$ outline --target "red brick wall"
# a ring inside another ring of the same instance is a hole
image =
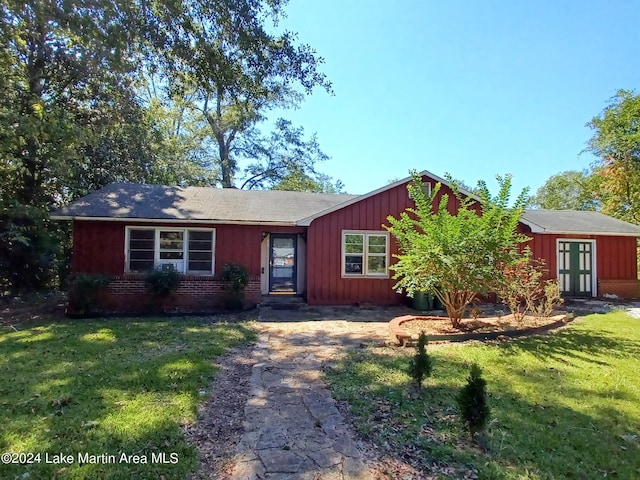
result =
[[[602,296],[606,294],[612,295],[616,295],[620,298],[625,299],[635,299],[640,297],[640,285],[638,280],[628,279],[598,279],[598,295]]]
[[[223,282],[210,276],[184,276],[177,291],[168,298],[156,302],[148,292],[144,275],[136,274],[127,274],[113,277],[103,297],[101,311],[112,314],[147,313],[157,312],[170,313],[203,313],[219,311],[224,308]],[[260,277],[252,276],[245,292],[245,302],[247,307],[252,307],[259,303],[261,298]],[[75,305],[69,304],[69,313],[75,313]]]

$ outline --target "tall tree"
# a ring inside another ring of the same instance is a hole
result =
[[[599,157],[598,173],[600,177],[604,197],[602,201],[602,212],[640,225],[640,95],[628,90],[620,90],[610,101],[608,105],[599,116],[594,117],[587,125],[595,131],[593,137],[589,140],[587,150]]]
[[[1,0],[0,5],[0,95],[0,116],[3,126],[0,142],[0,168],[5,179],[0,186],[0,266],[3,276],[15,287],[38,285],[47,282],[58,242],[52,235],[56,229],[48,224],[47,209],[67,195],[70,170],[80,156],[83,145],[93,140],[92,132],[100,131],[102,124],[95,121],[94,111],[111,110],[121,100],[126,103],[130,97],[130,72],[134,65],[128,55],[129,31],[122,18],[128,8],[118,8],[108,0],[67,2]]]
[[[533,207],[546,209],[563,210],[599,210],[599,202],[600,194],[599,190],[600,176],[592,171],[565,171],[552,176],[537,190],[536,195],[531,198],[531,203]]]
[[[386,227],[398,242],[400,253],[394,256],[399,260],[391,268],[398,283],[393,288],[400,288],[410,293],[421,291],[433,292],[446,308],[454,328],[459,327],[465,308],[478,295],[493,291],[504,267],[518,261],[521,257],[518,248],[519,244],[527,241],[528,237],[517,233],[517,226],[526,201],[526,189],[519,195],[511,207],[510,200],[511,176],[498,177],[500,188],[498,195],[492,196],[484,182],[479,182],[476,190],[479,201],[461,194],[454,183],[453,188],[460,206],[455,215],[448,211],[449,195],[443,194],[438,205],[433,204],[441,185],[437,184],[428,198],[424,193],[420,175],[413,172],[413,181],[408,188],[417,206],[401,213],[399,218],[387,217],[390,225]]]
[[[275,108],[293,108],[317,86],[331,92],[331,84],[318,69],[323,60],[306,44],[295,45],[296,35],[290,32],[275,34],[267,23],[271,19],[276,25],[287,0],[228,0],[217,2],[195,0],[194,2],[173,4],[171,10],[156,8],[147,10],[147,23],[159,25],[166,41],[160,56],[173,94],[187,94],[192,100],[192,108],[197,109],[208,126],[217,147],[217,159],[220,175],[220,182],[223,187],[232,187],[240,168],[239,162],[247,151],[247,144],[269,143],[271,136],[259,138],[258,124],[266,119],[268,111]],[[274,169],[271,158],[264,157],[259,167],[263,174],[271,178],[276,174],[282,179],[289,173],[288,169]],[[296,129],[279,120],[276,125],[275,133],[282,133],[282,139],[291,138],[287,135]],[[248,187],[254,180],[258,168],[254,162],[247,173]],[[305,158],[296,158],[299,167],[305,170],[309,167]],[[309,153],[314,154],[312,138]],[[158,0],[157,7],[164,2]]]

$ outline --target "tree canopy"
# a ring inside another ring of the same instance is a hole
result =
[[[599,186],[600,176],[590,171],[584,171],[567,171],[556,174],[550,177],[531,199],[532,206],[544,209],[567,210],[599,210]]]
[[[624,220],[640,224],[640,95],[628,90],[619,90],[601,114],[593,118],[587,125],[595,131],[586,150],[599,157],[598,173],[601,183],[603,212]]]
[[[310,189],[333,185],[332,180],[316,171],[315,164],[327,158],[313,135],[306,137],[303,130],[284,120],[276,121],[273,133],[258,128],[275,107],[295,108],[316,87],[331,92],[331,84],[319,68],[323,61],[310,46],[298,42],[293,32],[276,33],[278,19],[283,15],[287,0],[195,0],[187,3],[170,0],[131,1],[117,0],[31,1],[0,0],[0,174],[0,271],[5,287],[21,288],[48,284],[57,265],[62,265],[69,245],[67,227],[49,222],[49,210],[114,181],[184,185],[213,185],[264,188],[284,187]],[[254,162],[242,166],[250,156]]]
[[[454,327],[458,326],[466,307],[477,295],[491,292],[500,278],[503,267],[521,258],[518,248],[519,244],[527,241],[528,237],[517,233],[517,226],[526,201],[526,189],[521,193],[510,207],[511,176],[498,177],[499,193],[492,197],[485,182],[479,181],[476,190],[478,198],[461,195],[454,182],[453,189],[461,207],[453,214],[448,211],[449,196],[443,193],[437,206],[434,202],[441,187],[439,182],[428,197],[424,192],[420,175],[413,171],[413,180],[409,189],[416,206],[401,213],[399,219],[389,215],[387,229],[398,242],[400,253],[394,256],[399,260],[390,267],[397,282],[394,288],[403,290],[411,294],[417,291],[432,291],[445,306]]]

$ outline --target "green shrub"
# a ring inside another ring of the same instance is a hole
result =
[[[486,424],[490,414],[490,408],[487,402],[486,381],[482,376],[482,371],[478,365],[474,363],[471,367],[467,383],[459,393],[456,398],[460,414],[472,437],[482,430]]]
[[[233,310],[242,309],[244,305],[244,291],[249,282],[249,273],[247,267],[241,264],[227,264],[223,266],[221,274],[221,279],[224,283],[225,303],[227,308]]]
[[[564,300],[561,296],[559,284],[555,278],[551,280],[548,280],[544,283],[543,294],[537,301],[537,303],[532,302],[530,308],[535,316],[539,318],[546,318],[550,317],[554,310],[556,308],[564,302]]]
[[[427,353],[426,348],[428,341],[427,335],[421,331],[416,348],[416,353],[412,359],[409,368],[409,373],[420,389],[422,388],[422,383],[424,379],[430,377],[433,369],[433,358]]]
[[[78,274],[71,280],[70,287],[70,302],[73,312],[82,315],[91,315],[99,313],[102,307],[102,294],[111,282],[111,278],[107,275],[101,274]]]
[[[181,281],[181,274],[173,268],[165,268],[161,269],[155,269],[148,272],[145,281],[152,295],[157,298],[163,298],[168,296],[179,288]]]

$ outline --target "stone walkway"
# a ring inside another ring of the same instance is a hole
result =
[[[363,480],[371,478],[362,457],[328,391],[319,376],[324,363],[336,357],[346,347],[371,342],[382,343],[388,336],[387,322],[367,323],[341,321],[280,323],[261,323],[262,332],[253,353],[255,364],[252,371],[249,398],[245,408],[244,433],[238,448],[235,467],[231,479],[236,480],[308,480]]]

